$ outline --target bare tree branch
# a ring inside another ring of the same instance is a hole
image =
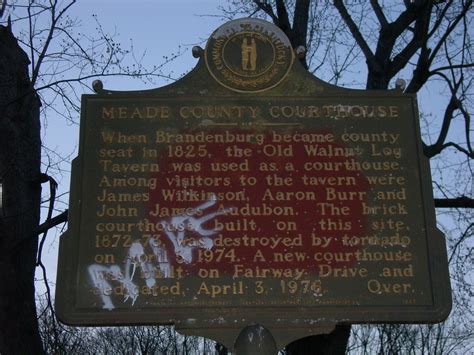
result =
[[[471,223],[465,230],[463,234],[461,236],[456,242],[452,249],[450,257],[448,262],[451,263],[451,262],[459,247],[470,235],[469,236],[469,232],[473,227],[474,229],[474,223]],[[474,202],[473,205],[474,207]]]
[[[388,21],[384,14],[382,9],[380,5],[377,0],[370,0],[371,5],[377,17],[382,28],[388,26]]]
[[[413,37],[411,41],[394,57],[390,66],[390,70],[389,74],[390,78],[397,74],[400,70],[404,68],[408,62],[422,46],[427,50],[428,33],[431,14],[431,7],[427,6],[424,8],[416,8],[413,12],[414,19],[407,15],[406,19],[398,24],[400,27],[396,35],[395,40],[406,30],[411,22],[416,18]],[[419,10],[419,13],[415,12]]]
[[[448,199],[450,198],[439,199],[435,198],[434,200],[436,209],[437,208],[467,208],[469,209],[474,208],[474,199],[466,197],[467,196],[461,196],[463,197]]]
[[[352,34],[365,56],[369,67],[370,68],[380,69],[372,51],[365,40],[352,18],[349,14],[346,7],[341,0],[334,0],[334,4],[336,8]]]
[[[307,46],[307,37],[309,16],[309,12],[310,0],[297,0],[295,6],[294,16],[293,21],[293,29],[295,40],[294,46]]]
[[[47,37],[43,45],[41,52],[38,57],[38,59],[33,68],[32,73],[31,81],[33,86],[35,86],[40,70],[42,63],[45,59],[47,51],[48,51],[55,32],[57,29],[57,24],[60,19],[69,9],[69,8],[75,4],[76,0],[73,0],[62,9],[56,14],[57,1],[56,0],[51,3],[51,23]]]
[[[259,0],[254,0],[254,2],[257,6],[260,9],[266,13],[272,20],[276,25],[278,22],[278,18],[274,12],[272,7],[271,4],[270,4],[265,1],[263,2]]]
[[[291,31],[291,26],[288,13],[286,8],[285,1],[283,0],[276,0],[276,7],[278,19],[278,23],[275,24],[282,29],[285,33],[289,33],[290,29]]]
[[[44,233],[50,229],[51,229],[60,224],[65,223],[68,221],[68,210],[65,210],[65,211],[54,217],[42,223],[38,228],[37,234],[41,234]]]
[[[444,45],[448,38],[457,26],[461,20],[463,20],[467,13],[470,9],[472,6],[472,0],[469,0],[464,3],[462,10],[450,24],[441,37],[437,44],[431,52],[431,55],[429,61],[430,65],[433,62],[442,46]]]

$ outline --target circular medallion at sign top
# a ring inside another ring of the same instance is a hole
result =
[[[207,68],[215,80],[225,87],[234,91],[248,93],[253,93],[267,90],[276,86],[286,77],[294,61],[294,56],[290,41],[280,29],[274,25],[265,21],[257,19],[238,19],[226,23],[214,31],[207,43],[205,51],[205,60]]]

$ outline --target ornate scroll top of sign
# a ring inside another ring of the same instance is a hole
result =
[[[251,93],[267,90],[279,84],[287,75],[294,61],[294,54],[289,40],[281,30],[265,21],[256,19],[239,19],[224,24],[211,35],[205,50],[205,58],[207,67],[212,76],[222,85],[234,91]]]

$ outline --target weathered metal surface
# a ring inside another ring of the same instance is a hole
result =
[[[56,301],[58,317],[67,324],[85,325],[174,323],[180,331],[212,337],[231,346],[243,327],[259,323],[272,333],[279,348],[297,337],[326,332],[338,323],[399,322],[438,322],[447,316],[450,309],[450,290],[444,238],[435,225],[429,166],[421,151],[416,96],[392,92],[370,92],[344,89],[328,85],[308,74],[298,63],[279,30],[264,21],[245,19],[225,24],[213,34],[195,70],[175,84],[160,89],[138,92],[113,92],[100,88],[98,95],[83,95],[79,156],[73,161],[69,229],[61,238]]]

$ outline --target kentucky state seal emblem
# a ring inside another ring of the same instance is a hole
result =
[[[210,74],[223,86],[234,91],[248,93],[260,92],[275,87],[286,77],[294,61],[294,54],[289,40],[279,28],[265,21],[258,19],[238,19],[227,23],[217,29],[211,36],[206,46],[205,53],[205,61]]]

